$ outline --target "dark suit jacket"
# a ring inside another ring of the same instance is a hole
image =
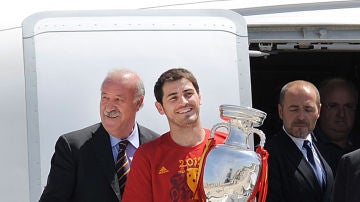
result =
[[[51,160],[51,167],[47,183],[39,201],[41,202],[119,202],[121,198],[116,174],[115,170],[113,157],[109,135],[100,122],[89,127],[63,135],[57,141],[55,147],[55,152]],[[139,129],[140,144],[147,142],[159,136],[159,135],[144,127],[138,125]]]
[[[296,145],[286,133],[282,129],[279,134],[274,136],[265,146],[269,153],[268,165],[269,169],[268,177],[269,187],[267,199],[268,202],[326,202],[330,201],[331,193],[333,185],[333,175],[331,169],[321,155],[315,146],[314,146],[324,167],[326,175],[326,186],[325,190],[322,190],[310,165]]]
[[[330,141],[330,140],[324,132],[317,126],[314,131],[314,135],[315,135],[317,140],[315,141],[316,145],[320,152],[331,168],[333,172],[333,175],[336,176],[336,171],[340,158],[345,154],[355,150],[358,148],[355,141],[350,140],[353,138],[350,138],[347,148],[342,148],[340,147],[336,144]],[[358,136],[358,134],[350,133],[350,137]]]
[[[332,202],[360,202],[360,149],[359,149],[344,155],[340,160],[338,166],[337,173],[335,181]]]

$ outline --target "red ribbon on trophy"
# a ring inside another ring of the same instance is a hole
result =
[[[258,202],[265,202],[266,200],[267,193],[268,189],[268,158],[269,154],[268,153],[263,147],[259,146],[258,148],[257,146],[256,153],[258,153],[261,157],[262,167],[257,184],[256,184],[252,193],[249,199],[248,198],[248,202],[253,202],[257,195],[258,195]]]

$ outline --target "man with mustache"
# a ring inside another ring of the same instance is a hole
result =
[[[269,153],[268,165],[269,189],[267,199],[268,202],[325,202],[330,201],[331,192],[333,185],[333,177],[332,170],[323,158],[314,144],[314,137],[312,133],[319,117],[321,105],[319,93],[317,89],[312,83],[301,80],[297,80],[288,83],[281,88],[278,107],[278,113],[283,122],[283,126],[279,133],[266,143],[265,147]]]
[[[143,145],[136,152],[125,190],[123,202],[168,202],[203,201],[198,188],[203,156],[210,136],[210,130],[203,128],[200,118],[200,106],[202,102],[198,83],[196,79],[190,71],[182,68],[174,68],[163,73],[158,79],[154,88],[154,92],[156,99],[156,108],[161,115],[166,115],[169,125],[170,131],[164,134],[159,138]],[[215,136],[215,141],[221,142],[225,139],[218,132]]]
[[[121,184],[115,168],[120,145],[127,145],[124,149],[127,161],[126,164],[130,164],[135,151],[140,144],[147,142],[159,136],[159,135],[148,129],[136,123],[136,113],[141,107],[143,103],[145,92],[143,82],[137,74],[131,71],[122,69],[110,72],[104,80],[101,87],[101,91],[100,112],[101,122],[83,129],[66,134],[61,136],[56,143],[55,148],[55,152],[51,161],[51,167],[47,183],[39,201],[42,202],[98,202],[102,201],[111,202],[117,202],[121,201],[123,188],[118,184]],[[126,173],[123,179],[126,180]]]

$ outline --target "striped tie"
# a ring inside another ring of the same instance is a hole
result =
[[[126,147],[129,142],[128,140],[124,140],[118,143],[119,147],[117,159],[117,163],[116,161],[115,168],[117,173],[121,195],[122,195],[124,190],[125,184],[127,177],[128,172],[129,174],[130,169],[130,165],[125,152],[126,148]]]

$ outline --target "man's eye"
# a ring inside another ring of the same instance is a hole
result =
[[[186,93],[185,96],[186,98],[190,98],[194,93]]]
[[[308,112],[314,112],[316,110],[313,108],[306,108],[305,111]]]
[[[329,103],[325,105],[328,109],[332,109],[339,108],[339,105],[335,103]]]
[[[352,112],[356,111],[356,109],[355,105],[351,104],[339,105],[341,104],[333,103],[328,103],[326,104],[325,105],[325,106],[328,110],[333,111],[345,110],[347,112]]]
[[[344,106],[345,110],[351,111],[355,111],[356,109],[356,107],[354,105],[350,104],[345,104]]]
[[[175,97],[170,97],[169,100],[174,101],[178,98],[174,96]]]

